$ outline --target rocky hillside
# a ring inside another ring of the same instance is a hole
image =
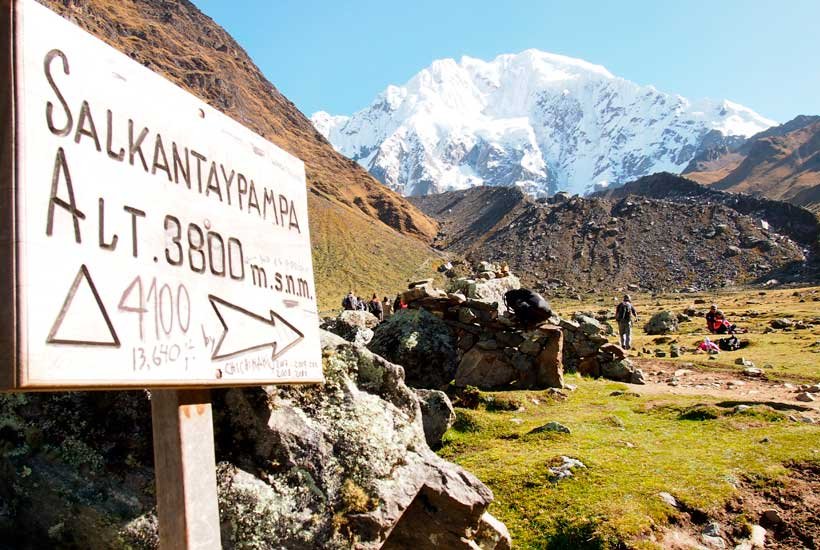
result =
[[[339,151],[358,162],[389,187],[407,195],[421,195],[484,185],[520,185],[534,195],[546,195],[561,190],[584,194],[598,186],[621,184],[660,170],[681,172],[704,143],[717,137],[748,136],[776,124],[749,109],[729,101],[691,100],[617,77],[603,67],[582,60],[531,49],[518,54],[502,55],[490,61],[471,58],[437,60],[401,86],[390,86],[367,107],[349,117],[315,113],[311,120]]]
[[[138,2],[121,2],[114,0],[39,0],[44,4],[126,54],[182,87],[304,161],[306,170],[315,261],[322,262],[325,251],[341,247],[353,255],[368,256],[369,244],[355,237],[365,227],[371,241],[380,240],[391,250],[402,251],[396,258],[417,265],[431,255],[425,245],[436,232],[436,224],[397,194],[384,187],[354,162],[337,153],[301,112],[266,79],[241,47],[225,31],[188,1],[142,0]],[[328,270],[316,269],[321,302],[330,300],[335,287],[374,288],[402,286],[407,277],[399,275],[395,282],[381,269],[366,276],[343,273],[340,265],[327,260],[336,267]],[[330,216],[332,225],[348,228],[337,245],[338,234],[316,226],[319,216]]]
[[[773,230],[788,236],[800,244],[813,249],[817,247],[820,234],[820,221],[810,212],[803,208],[785,202],[742,194],[719,191],[686,178],[666,173],[659,173],[636,180],[621,187],[596,193],[598,197],[618,200],[633,195],[685,203],[698,202],[706,204],[720,204],[735,210],[740,213],[765,221]]]
[[[747,193],[791,202],[820,213],[820,116],[800,116],[784,124],[766,130],[738,143],[717,142],[703,149],[692,161],[683,173],[686,177],[722,190]]]
[[[443,223],[436,245],[475,260],[507,261],[514,272],[521,274],[522,284],[546,291],[555,290],[571,295],[593,289],[606,290],[637,288],[650,290],[717,287],[738,283],[769,280],[805,268],[805,243],[799,243],[764,223],[759,216],[743,213],[728,204],[685,195],[660,199],[642,196],[582,198],[561,193],[547,200],[533,200],[517,190],[480,187],[469,190],[412,199],[419,207]],[[816,224],[812,238],[807,228],[793,227],[795,238],[817,239]]]

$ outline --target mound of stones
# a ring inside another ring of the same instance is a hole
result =
[[[373,338],[368,346],[372,351],[405,368],[408,385],[419,388],[444,389],[453,381],[457,387],[473,386],[483,390],[552,388],[563,388],[564,367],[574,372],[585,359],[587,364],[594,360],[598,367],[585,373],[594,376],[612,375],[618,380],[639,383],[643,376],[621,352],[617,356],[600,351],[613,329],[586,313],[576,313],[571,320],[553,316],[548,322],[534,326],[521,326],[506,311],[502,298],[506,291],[520,287],[518,279],[505,267],[481,262],[478,267],[480,278],[452,278],[446,291],[434,287],[431,280],[413,282],[400,296],[408,308],[397,312],[375,328]]]
[[[511,540],[505,526],[486,511],[493,494],[483,483],[460,467],[437,456],[426,444],[419,396],[403,382],[403,368],[327,332],[322,332],[324,385],[235,388],[213,392],[219,503],[223,548],[358,549],[394,548],[509,549]],[[0,469],[9,474],[0,477],[0,546],[12,548],[158,548],[158,536],[153,491],[150,402],[147,392],[85,392],[0,395]],[[425,407],[439,407],[435,395],[424,395]]]

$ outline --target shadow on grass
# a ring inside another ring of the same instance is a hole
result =
[[[595,523],[573,523],[562,519],[557,522],[555,533],[549,538],[545,547],[551,550],[624,550],[628,547],[621,541],[603,536],[596,531]]]

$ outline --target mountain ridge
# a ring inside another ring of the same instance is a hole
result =
[[[621,187],[583,197],[560,193],[547,199],[535,199],[514,188],[481,187],[411,198],[415,204],[442,224],[435,246],[473,261],[484,260],[508,262],[513,272],[520,274],[523,284],[555,296],[577,296],[581,293],[631,288],[661,292],[689,288],[701,289],[766,281],[770,279],[804,281],[817,276],[816,256],[820,223],[810,212],[787,203],[717,191],[671,174],[656,174]]]
[[[437,233],[437,224],[397,194],[386,188],[352,161],[337,153],[300,111],[265,78],[246,53],[229,34],[187,0],[172,2],[145,0],[138,2],[118,2],[114,0],[37,0],[42,4],[264,137],[305,162],[311,235],[320,310],[326,309],[351,288],[376,290],[401,288],[433,254],[427,245]],[[382,251],[397,268],[389,272],[373,262],[362,264],[371,254],[373,240],[383,243]],[[339,263],[343,257],[356,258],[361,269],[351,270]]]
[[[315,127],[342,153],[358,162],[389,187],[410,196],[480,185],[519,185],[531,194],[545,196],[564,189],[577,194],[592,191],[596,185],[620,184],[656,171],[682,171],[698,151],[702,140],[709,132],[748,136],[776,124],[732,101],[691,100],[617,77],[603,67],[578,59],[527,49],[519,54],[504,54],[490,61],[471,58],[436,60],[401,86],[389,85],[369,106],[348,117],[319,112],[310,117]]]
[[[792,120],[754,135],[739,143],[730,144],[718,143],[701,151],[689,164],[682,175],[721,190],[749,193],[774,199],[785,200],[820,213],[820,116],[800,115]]]

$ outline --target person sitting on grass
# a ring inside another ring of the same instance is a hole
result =
[[[713,342],[707,337],[701,342],[696,351],[696,353],[701,353],[718,354],[720,350],[719,349],[718,345]]]
[[[714,333],[719,334],[730,334],[734,335],[738,330],[736,325],[729,322],[725,317],[722,311],[718,310],[716,311],[714,327],[715,328]]]
[[[716,304],[712,304],[709,311],[706,313],[705,318],[708,330],[711,333],[715,334],[718,327],[717,321],[716,323],[717,306]]]

